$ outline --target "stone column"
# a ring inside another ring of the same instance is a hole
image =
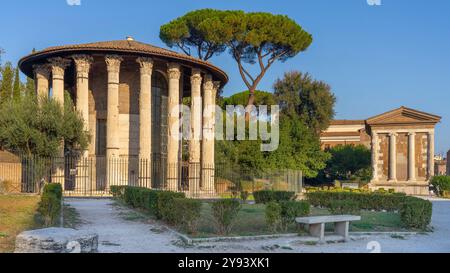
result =
[[[64,107],[64,82],[65,68],[69,65],[70,61],[59,57],[49,59],[51,67],[52,73],[52,98],[59,103],[61,107]],[[65,166],[64,143],[63,139],[60,145],[58,157],[54,159],[54,166],[55,170],[53,172],[52,182],[60,183],[65,190]]]
[[[49,84],[50,70],[50,66],[47,64],[43,64],[41,65],[34,65],[33,67],[35,76],[35,80],[36,94],[38,98],[48,97],[49,95]]]
[[[214,128],[215,119],[214,115],[215,105],[215,96],[214,83],[211,75],[206,75],[203,87],[204,96],[203,111],[203,127],[202,150],[202,184],[203,190],[206,195],[214,195],[215,191],[214,176],[215,167],[214,164],[214,147],[215,143],[214,134],[215,133]]]
[[[379,142],[378,133],[376,132],[372,132],[372,162],[373,178],[372,180],[376,182],[379,179],[378,174],[378,160],[379,156],[378,152],[379,148]]]
[[[202,80],[201,73],[199,69],[192,69],[191,86],[191,129],[189,145],[189,190],[191,194],[195,194],[199,192],[200,188],[201,168],[200,169],[201,157],[201,146],[200,142],[202,135],[202,103],[201,88]]]
[[[435,175],[434,170],[434,162],[435,148],[434,131],[428,133],[428,179],[430,179]]]
[[[150,58],[141,57],[136,60],[140,66],[140,85],[139,102],[140,136],[139,141],[140,181],[141,186],[144,187],[151,188],[151,161],[152,151],[151,147],[152,143],[151,139],[152,133],[152,99],[151,92],[152,84],[153,60]]]
[[[180,106],[179,102],[180,94],[180,82],[181,74],[179,65],[175,63],[169,63],[168,66],[169,88],[168,109],[168,136],[167,147],[168,151],[167,158],[167,189],[171,191],[177,191],[178,189],[179,150],[180,130]]]
[[[389,135],[390,139],[389,150],[389,181],[391,182],[395,182],[397,181],[396,170],[396,138],[397,134],[395,133],[390,133]]]
[[[415,138],[416,134],[414,132],[410,132],[408,135],[408,181],[413,182],[416,180],[416,176],[415,173],[416,169],[415,156]]]
[[[83,119],[84,123],[84,129],[87,133],[90,130],[89,125],[89,74],[91,65],[93,61],[93,58],[87,55],[76,55],[72,56],[74,60],[76,68],[76,108],[80,113]],[[87,190],[92,190],[92,185],[89,180],[88,169],[88,161],[89,151],[88,149],[82,152],[82,157],[77,163],[77,168],[76,189],[83,193]]]
[[[107,132],[106,141],[107,149],[106,153],[107,177],[107,183],[109,186],[113,185],[117,185],[118,170],[115,165],[119,156],[119,91],[120,65],[123,60],[120,56],[114,55],[109,55],[105,57],[105,59],[107,65],[108,77],[107,100]]]
[[[51,64],[52,72],[52,97],[63,106],[64,104],[64,78],[65,68],[69,65],[70,61],[59,57],[54,58],[50,59],[49,60]]]
[[[87,55],[74,55],[73,57],[76,67],[76,109],[80,112],[82,117],[84,121],[84,127],[85,131],[89,132],[89,86],[89,74],[91,65],[93,61],[93,58]],[[88,150],[83,152],[84,157],[88,157]]]

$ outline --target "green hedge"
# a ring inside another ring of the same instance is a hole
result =
[[[254,198],[256,203],[259,204],[266,204],[270,202],[276,202],[289,201],[294,199],[295,197],[295,192],[281,191],[264,190],[262,191],[257,191],[253,193]]]
[[[320,190],[307,192],[307,200],[314,206],[329,208],[333,212],[340,214],[355,213],[356,210],[364,209],[367,210],[400,212],[401,221],[406,227],[413,228],[424,229],[431,223],[432,207],[432,202],[415,197],[407,196],[403,193],[381,192],[354,192],[342,190],[335,190],[329,191]]]
[[[52,183],[54,184],[45,184],[42,195],[38,207],[38,212],[40,216],[41,216],[43,220],[43,224],[47,227],[57,225],[61,211],[62,188],[61,184]]]
[[[266,205],[265,214],[266,222],[272,232],[277,232],[280,228],[284,231],[287,231],[288,227],[295,222],[295,218],[306,216],[310,214],[310,206],[309,202],[303,201],[288,201],[276,202],[272,201]]]
[[[444,198],[446,194],[445,193],[449,191],[450,191],[450,176],[434,176],[431,181],[431,183],[435,188],[437,192],[435,193],[439,196],[443,196]]]
[[[174,214],[175,220],[175,224],[185,230],[190,234],[197,234],[198,224],[201,214],[202,203],[198,200],[182,198],[174,198],[173,201]]]
[[[216,225],[217,233],[221,235],[228,235],[231,231],[233,225],[241,208],[241,204],[238,200],[232,199],[225,199],[214,202],[212,205],[212,209],[213,215]]]
[[[173,199],[178,198],[185,198],[185,194],[181,193],[165,191],[153,190],[145,188],[126,186],[111,186],[110,190],[113,196],[118,199],[135,208],[139,208],[147,210],[153,214],[159,219],[165,220],[171,223],[174,223],[175,219],[173,215]]]
[[[404,225],[409,228],[424,229],[431,223],[432,211],[432,204],[430,201],[412,197],[405,198],[405,200],[400,210],[401,220]]]

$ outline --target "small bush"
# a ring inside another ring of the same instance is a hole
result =
[[[253,193],[255,200],[256,204],[266,204],[273,201],[276,202],[289,201],[294,199],[295,197],[295,192],[281,191],[264,190],[262,191],[257,191]]]
[[[114,198],[122,199],[123,198],[126,186],[111,186],[110,188],[110,192]]]
[[[57,184],[45,184],[43,192],[38,207],[38,213],[42,217],[44,226],[49,227],[57,224],[61,211],[62,188],[61,184]]]
[[[280,203],[281,207],[281,214],[282,226],[285,231],[288,229],[289,225],[295,223],[295,218],[300,217],[306,216],[310,214],[310,206],[309,202],[301,201],[284,201]]]
[[[413,197],[408,197],[403,204],[401,210],[400,209],[401,220],[404,225],[409,228],[426,229],[431,222],[432,212],[432,203],[429,201]]]
[[[197,233],[198,221],[201,215],[201,211],[202,205],[201,201],[192,199],[180,198],[174,198],[173,201],[174,213],[177,225],[188,232],[188,233],[193,234]]]
[[[360,207],[358,202],[351,200],[334,200],[330,202],[330,206],[329,208],[330,212],[334,215],[344,215],[348,214],[353,215],[359,215],[360,213]]]
[[[436,194],[439,196],[444,196],[444,192],[449,191],[450,191],[450,176],[434,176],[431,181],[432,186],[433,185],[436,190]]]
[[[241,199],[245,202],[248,200],[249,196],[249,192],[247,191],[241,191]]]
[[[280,204],[272,201],[267,204],[265,210],[265,219],[270,231],[276,233],[281,226],[282,220],[281,216],[282,210],[282,208]]]
[[[162,191],[157,193],[157,208],[155,212],[155,216],[156,215],[158,219],[161,219],[171,224],[175,224],[177,219],[176,211],[174,201],[174,199],[179,198],[183,198],[185,197],[183,193],[179,193],[166,191]]]
[[[230,233],[235,220],[241,208],[240,202],[234,199],[225,199],[217,201],[212,204],[212,209],[213,215],[216,225],[217,233],[221,235],[225,235]]]

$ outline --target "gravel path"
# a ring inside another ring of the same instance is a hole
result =
[[[373,251],[387,253],[418,252],[422,253],[431,252],[441,252],[450,253],[450,201],[433,201],[434,210],[432,224],[435,232],[424,234],[394,236],[388,235],[354,235],[351,242],[320,245],[308,245],[300,242],[298,237],[293,237],[252,241],[209,243],[198,244],[194,247],[185,247],[178,237],[163,226],[153,221],[144,220],[130,210],[114,205],[114,201],[105,199],[69,199],[65,201],[78,211],[84,223],[79,229],[85,230],[99,234],[99,251],[109,253],[113,252],[128,253],[149,253],[160,252],[164,253],[199,252],[218,253],[227,252],[231,253],[250,252],[257,252],[261,253],[276,252],[298,253],[307,252],[319,253],[324,252],[352,253],[357,252],[368,253]]]

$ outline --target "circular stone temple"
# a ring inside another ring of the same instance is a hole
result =
[[[51,47],[31,54],[22,58],[19,63],[20,70],[35,81],[37,96],[50,96],[60,103],[64,103],[64,91],[68,92],[85,122],[86,130],[90,132],[91,140],[88,150],[82,152],[82,157],[89,163],[76,163],[68,169],[65,161],[59,176],[66,192],[102,192],[114,185],[133,185],[202,194],[206,196],[214,195],[214,137],[207,138],[195,137],[207,133],[213,136],[215,131],[214,111],[203,111],[214,105],[218,90],[229,81],[226,73],[214,65],[196,58],[136,41],[131,38],[123,40]],[[176,128],[180,128],[180,112],[183,98],[190,97],[191,127],[191,139],[188,144],[188,153],[182,153],[184,145],[182,140],[171,135],[177,135]],[[188,157],[189,161],[183,163],[182,159]],[[189,166],[185,172],[183,165]]]

